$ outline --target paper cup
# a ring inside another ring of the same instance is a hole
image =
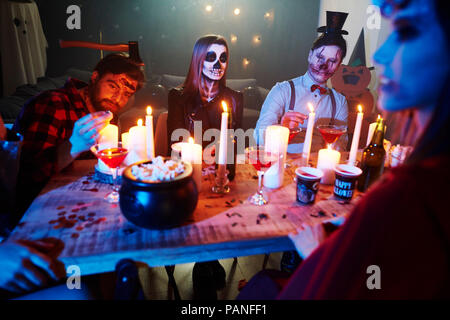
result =
[[[336,165],[335,172],[335,177],[334,194],[338,199],[346,201],[350,201],[352,199],[357,179],[362,173],[362,171],[360,168],[353,166],[344,164]]]
[[[317,192],[319,188],[320,181],[323,176],[322,170],[316,168],[310,167],[300,167],[295,170],[297,186],[296,191],[296,200],[301,203],[306,204],[313,203],[315,200]]]

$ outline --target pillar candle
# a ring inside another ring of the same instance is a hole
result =
[[[124,132],[126,133],[122,133],[121,137],[122,141],[122,147],[126,149],[128,149],[129,133],[130,132]]]
[[[303,161],[305,166],[308,166],[308,161],[309,163],[311,145],[314,126],[315,120],[315,114],[314,109],[311,103],[308,103],[308,107],[310,110],[308,117],[307,129],[303,146],[303,151],[302,155]]]
[[[100,131],[100,136],[98,140],[99,147],[99,151],[100,150],[117,147],[118,139],[118,128],[116,125],[108,124],[104,129]],[[111,169],[102,161],[99,158],[98,163],[98,169],[102,172],[106,173],[110,173]]]
[[[289,135],[289,129],[283,126],[279,125],[274,125],[266,127],[265,138],[265,150],[282,156],[278,157],[279,161],[274,162],[270,168],[265,172],[263,182],[265,187],[272,188],[277,188],[281,187],[283,183],[284,173],[284,165],[286,157]]]
[[[319,150],[317,168],[323,170],[323,176],[321,180],[321,184],[333,184],[335,177],[334,169],[337,164],[339,164],[340,158],[340,154],[337,150],[332,150],[330,146],[328,146],[328,149],[323,149]]]
[[[147,158],[152,160],[155,156],[154,151],[154,140],[153,125],[153,121],[152,110],[151,106],[148,106],[146,112],[147,110],[147,114],[145,120],[146,131],[147,153]]]
[[[348,164],[353,166],[356,160],[357,153],[359,146],[360,135],[363,117],[362,109],[361,105],[358,105],[358,112],[355,126],[353,136],[351,147]]]
[[[221,164],[226,165],[227,163],[227,150],[228,128],[228,114],[227,105],[225,101],[222,101],[222,105],[224,112],[222,113],[221,122],[220,140],[219,151],[219,157],[218,162],[219,166]]]
[[[181,144],[181,158],[183,161],[191,163],[193,170],[193,178],[197,186],[197,189],[200,193],[202,182],[202,154],[203,152],[201,144],[195,144],[193,138],[189,138],[189,142]]]
[[[142,119],[139,119],[137,125],[137,126],[132,127],[129,131],[128,143],[129,149],[129,153],[126,160],[128,165],[139,161],[147,159],[146,142],[146,127],[142,125],[143,123]]]

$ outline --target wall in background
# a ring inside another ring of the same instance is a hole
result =
[[[229,43],[231,57],[228,78],[256,78],[259,85],[270,88],[278,81],[289,79],[304,73],[307,68],[307,55],[311,45],[317,35],[316,31],[319,13],[320,1],[312,0],[138,0],[36,0],[39,7],[43,27],[49,44],[47,72],[49,76],[58,76],[71,67],[87,70],[91,70],[99,59],[99,52],[92,50],[79,48],[61,49],[58,44],[59,39],[74,40],[99,41],[99,34],[102,30],[104,43],[118,43],[137,39],[140,43],[140,55],[146,64],[148,77],[154,74],[165,74],[186,75],[190,60],[193,46],[197,38],[205,34],[214,33],[224,35]],[[73,3],[81,7],[81,30],[67,30],[66,25],[66,8]],[[213,8],[209,13],[205,8],[208,4]],[[234,14],[235,7],[240,9],[239,15]],[[231,41],[236,36],[236,42]]]

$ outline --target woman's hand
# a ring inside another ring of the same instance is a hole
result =
[[[51,282],[61,280],[65,275],[64,265],[42,253],[37,250],[23,244],[17,242],[15,243],[7,243],[0,245],[0,260],[2,263],[0,275],[0,288],[16,293],[25,293],[49,285]],[[49,245],[47,244],[37,244],[33,247],[37,248],[41,245]]]
[[[324,225],[329,223],[336,227],[341,226],[345,222],[346,216],[341,216],[336,218],[323,221],[323,222],[311,226],[311,225],[304,223],[298,228],[296,233],[290,233],[288,236],[294,244],[295,247],[302,259],[306,259],[327,237],[327,233],[325,230]]]

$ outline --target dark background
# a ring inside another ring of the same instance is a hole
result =
[[[47,76],[60,76],[70,67],[91,71],[100,57],[99,51],[81,48],[59,48],[58,39],[72,40],[99,41],[99,31],[103,32],[103,43],[125,43],[130,40],[138,40],[140,45],[140,54],[146,65],[147,78],[162,74],[185,75],[191,58],[193,45],[200,36],[210,33],[220,34],[226,37],[230,48],[231,59],[227,78],[256,78],[259,85],[270,89],[277,82],[303,74],[307,67],[307,55],[311,45],[317,35],[316,31],[320,2],[315,0],[71,0],[37,0],[43,27],[49,46],[47,53],[48,66]],[[81,7],[81,30],[67,30],[66,21],[69,16],[66,12],[67,7],[73,3]],[[232,13],[237,6],[242,11],[238,17]],[[253,39],[255,35],[260,36],[259,46],[254,44]],[[205,9],[207,4],[212,5],[214,11],[207,13]],[[236,44],[230,41],[231,33],[237,36]],[[246,57],[251,63],[245,68],[242,62]],[[271,12],[273,19],[265,17],[266,12]]]

